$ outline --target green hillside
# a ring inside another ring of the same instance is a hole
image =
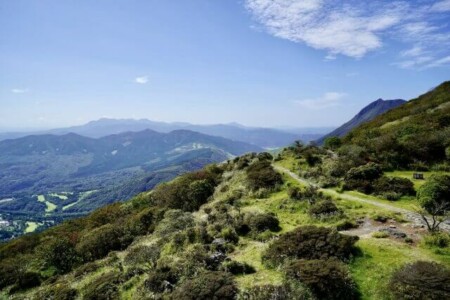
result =
[[[424,228],[416,227],[406,214],[392,211],[390,206],[384,207],[326,189],[320,190],[306,183],[289,170],[303,164],[304,159],[297,157],[287,148],[274,162],[268,153],[246,155],[220,165],[211,165],[199,171],[181,176],[169,183],[163,184],[124,203],[116,203],[97,210],[86,217],[69,221],[39,234],[27,235],[0,246],[0,297],[14,299],[395,299],[398,282],[393,279],[404,265],[418,260],[438,263],[423,263],[422,269],[444,274],[444,279],[436,275],[434,283],[435,296],[449,296],[445,280],[450,261],[449,248],[439,248]],[[441,234],[442,243],[448,243],[448,236]],[[413,275],[418,265],[408,265]]]
[[[382,163],[386,168],[426,170],[432,168],[450,171],[450,82],[445,82],[427,93],[379,116],[373,120],[358,127],[347,135],[344,139],[344,144],[352,144],[364,147],[368,154],[369,159]]]

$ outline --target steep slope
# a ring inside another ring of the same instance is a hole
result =
[[[281,174],[275,171],[272,164],[298,166],[298,161],[283,155],[274,163],[269,153],[247,155],[185,175],[125,202],[112,204],[97,210],[85,217],[70,221],[38,234],[25,236],[0,245],[0,299],[96,299],[106,294],[108,299],[327,299],[392,299],[389,281],[393,273],[406,264],[420,260],[438,263],[440,268],[449,267],[448,250],[417,245],[427,235],[423,230],[398,221],[402,216],[348,197],[342,197],[333,190],[331,194],[304,185],[287,173]],[[448,290],[444,284],[436,284],[435,272],[432,277],[422,277],[418,282],[426,287],[428,283],[434,285],[426,292],[448,296]],[[382,229],[395,232],[406,231],[408,239],[392,236],[381,238],[370,235]],[[389,218],[389,224],[376,221],[381,217]],[[433,297],[444,300],[449,297]]]
[[[84,125],[57,129],[34,133],[32,134],[52,134],[61,135],[71,133],[93,138],[100,138],[105,136],[127,132],[133,132],[142,131],[148,129],[159,132],[166,133],[177,130],[188,130],[197,132],[252,144],[261,147],[280,147],[288,145],[297,140],[302,140],[306,142],[316,139],[322,133],[311,133],[309,128],[302,131],[301,127],[295,131],[269,128],[246,127],[237,123],[204,125],[198,125],[186,123],[171,123],[159,122],[143,119],[139,120],[129,119],[104,119],[90,122]],[[0,133],[0,140],[10,139],[22,137],[29,134],[25,133]]]
[[[336,129],[317,140],[318,144],[322,144],[326,138],[331,137],[343,137],[354,128],[366,122],[370,121],[379,115],[380,115],[407,102],[401,99],[393,100],[388,100],[378,99],[368,105],[364,108],[356,115],[352,119]]]
[[[263,150],[256,146],[219,137],[210,136],[186,130],[180,130],[167,133],[161,133],[150,130],[138,132],[128,132],[96,139],[80,136],[75,134],[30,136],[12,140],[0,141],[0,218],[2,212],[19,216],[26,215],[31,218],[42,217],[52,218],[69,216],[73,213],[86,213],[107,203],[126,200],[138,193],[150,189],[162,181],[169,180],[182,173],[198,169],[208,164],[223,161],[246,152],[258,152]],[[10,214],[8,220],[17,221]]]
[[[352,144],[364,147],[370,155],[370,159],[381,162],[387,167],[397,169],[401,168],[426,169],[443,162],[442,168],[447,168],[450,157],[445,155],[450,153],[450,97],[450,82],[447,81],[427,93],[409,101],[405,104],[377,117],[371,121],[363,124],[351,131],[344,139],[344,144]]]

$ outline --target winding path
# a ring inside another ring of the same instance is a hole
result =
[[[345,194],[341,194],[332,189],[321,188],[316,184],[312,182],[300,177],[296,174],[286,168],[276,165],[273,166],[277,171],[282,172],[287,174],[300,183],[317,187],[321,191],[329,195],[337,197],[344,199],[366,203],[375,206],[394,212],[403,214],[406,219],[407,219],[415,225],[426,226],[426,225],[420,214],[406,209],[396,207],[388,204],[382,203],[372,200],[362,198],[357,196]],[[446,231],[450,231],[450,224],[444,222],[440,224],[440,228]]]

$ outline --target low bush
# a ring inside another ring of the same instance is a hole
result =
[[[49,268],[53,267],[56,268],[57,272],[63,274],[68,272],[72,270],[72,268],[81,262],[81,258],[78,254],[75,249],[75,245],[65,238],[56,238],[48,242],[43,245],[39,252],[39,255],[42,259],[44,263],[45,267]]]
[[[221,269],[222,270],[226,272],[228,272],[234,275],[248,274],[252,274],[256,272],[255,268],[248,264],[244,262],[231,261],[227,261],[222,264]]]
[[[276,216],[272,213],[247,213],[244,217],[243,224],[247,225],[250,229],[252,231],[256,233],[263,232],[267,230],[271,231],[276,232],[280,230],[279,221]]]
[[[374,232],[372,235],[372,237],[377,238],[387,238],[391,235],[388,232],[384,231],[376,231],[378,232]]]
[[[413,182],[408,179],[404,178],[396,177],[390,177],[382,176],[374,182],[373,186],[373,190],[375,194],[382,195],[387,195],[386,199],[391,200],[389,197],[393,200],[398,200],[402,195],[409,196],[414,196],[415,192]]]
[[[159,259],[161,250],[159,245],[144,246],[140,245],[142,246],[137,246],[130,249],[124,259],[125,264],[132,266],[139,266],[144,268],[149,269],[153,268],[156,264],[157,260]]]
[[[124,249],[133,241],[133,237],[125,233],[122,226],[115,224],[106,224],[87,233],[83,236],[80,242],[76,247],[78,253],[87,261],[93,260],[105,257],[109,252]]]
[[[109,272],[97,278],[91,282],[87,284],[83,292],[83,299],[88,300],[102,300],[119,299],[119,286],[123,282],[119,274],[115,272]]]
[[[144,287],[145,289],[154,293],[161,293],[171,291],[180,278],[176,271],[170,268],[164,267],[162,268],[158,268],[155,270],[150,272],[147,279],[144,282]]]
[[[74,277],[76,278],[84,276],[89,273],[95,272],[95,271],[99,269],[101,267],[95,262],[89,262],[85,264],[84,264],[77,268],[74,272]]]
[[[24,272],[19,275],[15,284],[11,289],[10,292],[14,293],[18,291],[24,290],[35,287],[40,285],[41,282],[39,274],[34,272]]]
[[[321,217],[332,216],[340,213],[340,211],[334,203],[333,201],[329,200],[323,200],[312,204],[308,211],[309,214],[313,217]]]
[[[354,221],[348,220],[342,220],[336,225],[336,229],[339,231],[348,230],[356,228],[358,228],[358,226]]]
[[[273,188],[277,185],[283,183],[281,175],[274,170],[269,161],[265,160],[255,162],[247,168],[247,176],[250,188],[254,191],[260,189],[269,188]]]
[[[355,284],[351,278],[346,265],[339,261],[334,259],[328,260],[298,260],[288,265],[286,274],[290,278],[298,280],[306,286],[313,294],[318,299],[357,299],[359,298]]]
[[[390,279],[389,288],[395,299],[446,299],[450,299],[450,270],[444,266],[433,262],[418,261],[404,266],[395,272]]]
[[[242,291],[237,299],[244,300],[283,300],[287,299],[292,300],[307,300],[312,299],[312,295],[310,293],[302,284],[295,280],[293,281],[286,281],[281,285],[273,285],[269,284],[263,285],[258,285],[246,290]]]
[[[57,283],[48,287],[43,290],[38,292],[35,297],[37,299],[41,299],[62,300],[75,300],[77,296],[77,290],[70,287],[70,285],[66,283]]]
[[[445,248],[450,246],[450,234],[445,232],[435,232],[424,236],[424,242],[426,246],[432,247]]]
[[[222,272],[206,272],[201,274],[200,274],[194,278],[187,280],[177,287],[172,295],[172,299],[187,300],[226,300],[234,300],[237,294],[238,289],[233,279],[229,274]]]
[[[282,263],[287,259],[326,259],[334,257],[343,260],[347,260],[355,250],[354,245],[359,237],[343,235],[333,229],[322,227],[310,226],[296,227],[296,229],[281,236],[271,244],[263,255],[263,260],[270,266],[274,267]]]

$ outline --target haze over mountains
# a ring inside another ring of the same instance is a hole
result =
[[[248,127],[237,123],[204,125],[198,125],[187,123],[177,122],[173,123],[157,122],[145,119],[138,120],[130,119],[113,119],[103,118],[83,125],[36,132],[20,132],[0,133],[0,140],[11,139],[17,138],[33,134],[55,134],[60,135],[70,133],[75,133],[84,136],[94,138],[99,138],[109,135],[132,131],[135,132],[150,129],[158,132],[167,133],[176,130],[190,130],[209,135],[218,136],[236,141],[240,141],[266,148],[273,148],[285,146],[297,140],[308,142],[316,139],[330,130],[328,127],[320,128],[300,128],[280,129],[268,128]]]
[[[341,126],[317,140],[318,143],[321,144],[329,137],[342,137],[361,124],[372,120],[376,117],[407,102],[407,101],[401,99],[389,100],[384,100],[380,98],[365,107],[356,115],[350,120]]]

